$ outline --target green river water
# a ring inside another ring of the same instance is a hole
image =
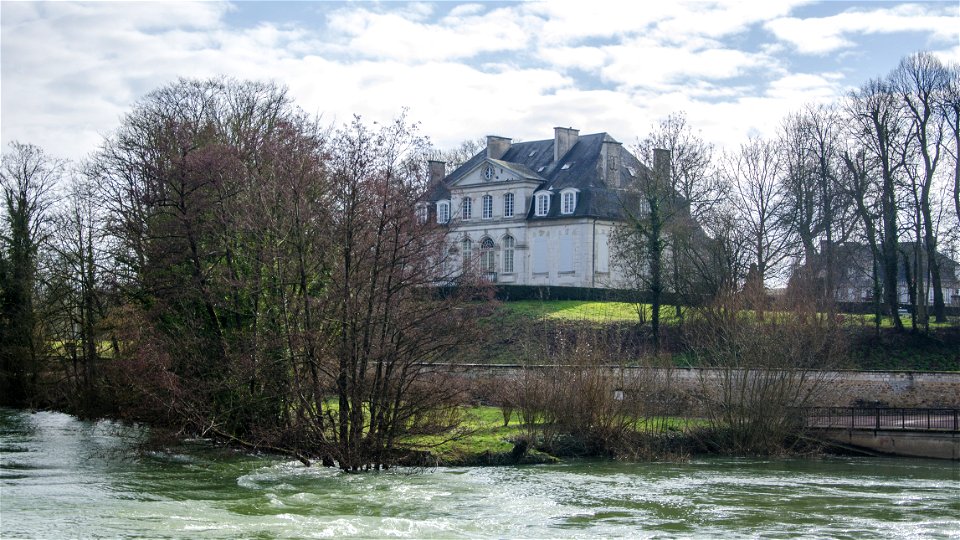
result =
[[[570,538],[798,538],[960,538],[960,470],[957,463],[927,460],[840,458],[794,460],[698,459],[684,463],[617,463],[594,461],[542,466],[401,470],[375,474],[349,475],[280,458],[239,454],[197,442],[162,451],[142,450],[143,430],[107,422],[84,422],[60,413],[0,410],[0,538]]]

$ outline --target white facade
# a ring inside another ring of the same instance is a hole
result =
[[[431,184],[417,213],[448,227],[448,240],[455,265],[471,264],[493,281],[502,284],[619,288],[627,285],[616,262],[611,245],[614,228],[625,219],[625,208],[639,204],[636,186],[648,177],[649,170],[607,133],[599,133],[581,136],[577,129],[557,127],[553,139],[513,143],[509,138],[488,136],[486,149],[475,155],[448,175],[442,162],[430,161]]]
[[[530,222],[528,215],[537,212],[535,190],[543,183],[494,160],[487,160],[450,187],[450,198],[436,201],[436,219],[442,223],[447,214],[441,207],[450,205],[448,243],[458,256],[454,258],[459,264],[463,263],[464,253],[469,253],[470,264],[474,264],[491,279],[501,284],[570,286],[583,287],[615,287],[622,279],[611,260],[610,240],[615,221],[587,217],[561,217],[575,211],[577,189],[570,188],[548,193],[552,204],[560,204],[561,218]],[[484,215],[484,200],[487,196],[493,211]],[[512,196],[512,213],[508,200]]]

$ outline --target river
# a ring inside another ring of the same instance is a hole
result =
[[[62,413],[0,410],[0,538],[349,538],[582,538],[586,537],[673,538],[679,537],[774,538],[960,538],[960,469],[955,462],[904,459],[846,458],[765,460],[709,458],[682,463],[630,463],[587,461],[541,466],[431,469],[352,475],[275,457],[252,455],[214,448],[204,442],[186,442],[172,449],[148,450],[143,447],[144,430],[108,422],[83,422]]]

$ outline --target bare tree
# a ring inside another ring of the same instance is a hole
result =
[[[491,297],[491,290],[466,271],[457,287],[446,299],[433,298],[431,292],[447,266],[446,228],[416,219],[414,208],[426,180],[426,141],[402,118],[375,131],[368,128],[358,119],[338,132],[331,150],[330,175],[334,213],[329,231],[333,244],[328,292],[320,302],[321,316],[324,321],[324,370],[332,379],[336,403],[318,403],[333,421],[329,451],[342,470],[355,471],[388,466],[396,460],[395,450],[409,444],[403,438],[413,434],[432,434],[446,432],[456,425],[455,400],[450,387],[427,385],[426,366],[438,360],[463,341],[469,342],[474,331],[473,316],[485,305],[467,300]]]
[[[790,230],[783,222],[785,200],[780,179],[783,167],[775,142],[754,138],[742,145],[738,151],[725,156],[722,170],[733,188],[733,204],[747,240],[755,281],[754,286],[762,289],[765,281],[779,271],[782,263],[792,254],[793,240]]]
[[[100,379],[98,368],[100,362],[102,343],[112,343],[117,353],[116,340],[103,335],[101,324],[106,315],[105,290],[101,271],[107,263],[103,253],[104,237],[103,217],[93,182],[79,171],[74,171],[61,202],[53,217],[55,228],[50,244],[50,253],[41,277],[49,294],[50,312],[47,316],[47,334],[61,345],[61,368],[67,383],[62,393],[73,411],[91,414],[103,401],[98,394]]]
[[[951,144],[946,144],[946,150],[952,158],[954,167],[953,174],[953,204],[956,217],[960,223],[960,64],[952,63],[947,68],[946,82],[940,102],[947,128],[947,133]]]
[[[457,147],[437,152],[437,159],[446,163],[447,170],[454,170],[469,160],[478,153],[486,148],[486,138],[481,137],[474,139],[467,139],[461,142]]]
[[[899,263],[897,215],[898,209],[896,192],[897,176],[902,173],[904,149],[901,140],[905,128],[903,111],[889,82],[881,79],[872,79],[850,94],[845,106],[845,116],[851,127],[850,133],[864,149],[876,165],[876,170],[879,175],[881,226],[878,230],[880,239],[881,271],[887,310],[898,330],[903,330],[903,324],[898,314],[898,297],[897,284]]]
[[[794,436],[803,432],[797,408],[813,404],[830,380],[829,370],[836,368],[843,356],[844,331],[829,321],[830,316],[817,312],[815,298],[795,296],[762,319],[742,316],[742,309],[758,302],[743,295],[728,295],[721,296],[714,304],[699,309],[697,320],[688,333],[690,350],[700,365],[710,368],[700,371],[700,404],[713,429],[707,442],[721,451],[768,454],[781,452],[797,441]]]
[[[834,108],[823,106],[809,106],[801,112],[787,117],[782,124],[779,147],[783,157],[784,169],[785,217],[803,251],[805,273],[812,272],[818,276],[806,275],[807,280],[820,280],[819,285],[824,299],[833,300],[835,293],[835,244],[844,240],[849,233],[851,207],[845,193],[839,186],[838,172],[842,167],[838,146],[840,126],[838,114]],[[828,308],[832,309],[833,302],[828,302]]]
[[[290,365],[301,360],[302,327],[285,318],[307,293],[294,273],[305,243],[295,235],[305,230],[294,226],[297,220],[322,220],[318,207],[325,202],[316,191],[296,191],[305,184],[322,187],[323,135],[317,124],[292,106],[283,88],[268,84],[217,79],[202,81],[182,80],[147,95],[126,118],[118,132],[106,141],[91,167],[108,215],[105,244],[112,258],[108,276],[122,294],[118,332],[125,336],[113,369],[143,370],[157,376],[136,378],[114,372],[113,380],[132,382],[134,393],[129,399],[148,419],[237,440],[274,443],[289,424],[288,390],[295,372]],[[113,394],[123,397],[131,392],[122,386]],[[279,211],[294,217],[277,222]],[[286,440],[294,454],[297,440]],[[315,291],[323,286],[312,283],[306,289]],[[299,197],[291,207],[290,192]],[[323,271],[310,278],[322,279]]]
[[[54,190],[63,173],[64,163],[48,156],[37,146],[13,142],[9,152],[3,154],[0,166],[0,185],[3,195],[4,211],[0,236],[0,371],[0,393],[5,404],[23,406],[35,401],[38,383],[47,344],[41,333],[41,322],[38,317],[36,303],[38,256],[50,233],[49,224],[51,208],[54,201]]]
[[[678,214],[671,204],[673,198],[668,178],[670,155],[668,150],[655,149],[653,169],[647,172],[637,185],[636,191],[624,195],[621,205],[627,217],[625,224],[614,230],[613,241],[620,258],[621,269],[634,288],[648,293],[651,306],[651,330],[654,347],[659,347],[661,307],[667,287],[667,278],[664,274],[665,257],[669,241],[671,221]],[[638,302],[637,307],[640,322],[644,320],[645,306]]]
[[[656,148],[669,151],[669,171],[661,194],[667,204],[660,204],[668,230],[665,236],[670,274],[666,279],[676,296],[690,296],[698,286],[690,278],[695,274],[691,271],[689,258],[698,256],[693,252],[704,247],[698,244],[702,240],[698,226],[726,195],[723,184],[713,170],[713,146],[692,131],[683,112],[669,115],[658,124],[637,146],[638,156],[648,163],[654,163]],[[676,318],[682,317],[682,308],[679,301],[675,301]]]
[[[941,113],[940,102],[948,87],[948,71],[932,53],[920,52],[904,58],[892,75],[892,83],[908,118],[907,143],[907,155],[919,157],[921,163],[916,167],[906,167],[905,170],[914,188],[918,216],[922,226],[922,239],[934,297],[934,313],[938,322],[945,321],[944,302],[937,249],[936,225],[933,220],[930,194],[942,153],[944,133],[944,118]],[[918,234],[918,243],[922,240]],[[916,276],[922,278],[922,272]]]
[[[875,329],[878,334],[882,320],[882,305],[881,301],[883,288],[880,271],[881,253],[881,231],[879,230],[881,217],[881,185],[877,178],[875,161],[868,156],[868,151],[853,137],[849,137],[841,151],[845,170],[841,178],[842,185],[852,201],[871,255],[871,275],[873,286],[872,298],[875,317]]]

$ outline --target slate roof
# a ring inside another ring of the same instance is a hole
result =
[[[533,204],[528,209],[527,219],[531,221],[576,217],[593,217],[611,219],[624,219],[624,206],[635,208],[639,202],[635,190],[621,187],[647,181],[650,170],[620,145],[613,146],[620,152],[619,166],[615,174],[620,174],[619,181],[606,183],[602,178],[603,167],[601,149],[604,141],[617,142],[607,132],[579,136],[576,142],[558,162],[553,161],[554,139],[514,143],[499,160],[489,160],[512,170],[523,177],[541,180],[541,185],[535,190],[535,194],[548,189],[552,194],[550,210],[546,216],[533,216]],[[450,187],[488,159],[485,148],[428,190],[423,200],[434,202],[450,198]],[[572,215],[560,215],[560,190],[573,187],[579,190],[576,209]]]
[[[842,286],[853,285],[872,286],[872,263],[873,257],[869,245],[857,242],[844,242],[835,244],[833,254],[837,283]],[[941,252],[937,252],[937,259],[940,265],[941,280],[944,287],[955,287],[960,285],[960,264]],[[824,245],[820,245],[821,252],[805,263],[806,268],[813,268],[821,278],[825,275],[826,257]],[[916,249],[916,242],[904,241],[897,244],[900,255],[898,258],[905,258],[908,264],[912,267]],[[901,260],[898,264],[898,282],[903,283],[907,282],[906,267]],[[878,267],[879,276],[882,281],[885,272],[882,263]]]

